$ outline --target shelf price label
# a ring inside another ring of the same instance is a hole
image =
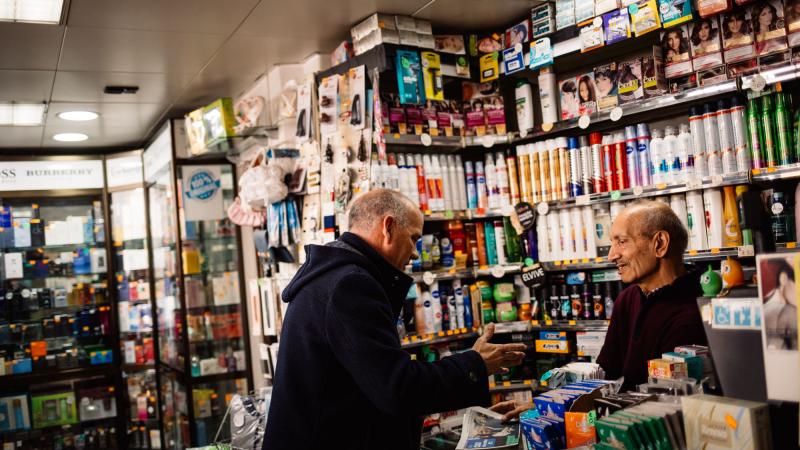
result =
[[[797,243],[795,242],[788,242],[786,245],[787,249],[795,249],[797,247]]]
[[[755,256],[754,247],[753,245],[747,245],[743,246],[739,246],[737,250],[738,256],[739,258]]]

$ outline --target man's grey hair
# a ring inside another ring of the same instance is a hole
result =
[[[644,199],[635,201],[625,209],[634,215],[634,219],[637,229],[640,234],[649,238],[659,231],[665,231],[670,237],[669,247],[667,253],[671,257],[681,261],[688,245],[688,232],[678,217],[668,204],[658,201]],[[697,218],[694,220],[699,220],[702,218]]]
[[[382,220],[385,216],[390,215],[395,218],[401,227],[406,227],[410,225],[411,219],[411,215],[415,213],[419,214],[417,207],[405,196],[399,192],[387,189],[375,189],[361,196],[352,202],[349,208],[348,215],[349,228],[357,228],[368,229]]]

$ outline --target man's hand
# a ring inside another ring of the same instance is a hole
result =
[[[526,348],[525,344],[492,344],[488,342],[494,335],[495,324],[488,324],[484,329],[483,335],[475,341],[473,349],[480,354],[486,366],[488,375],[504,373],[508,372],[507,367],[519,365],[522,361],[525,355],[524,351]]]
[[[490,410],[504,415],[502,420],[507,421],[518,418],[520,414],[534,407],[534,403],[523,402],[515,400],[510,400],[508,401],[501,402],[491,407]]]

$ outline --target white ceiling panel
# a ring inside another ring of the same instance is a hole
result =
[[[176,99],[194,76],[192,73],[175,72],[165,73],[96,72],[95,72],[57,71],[52,96],[52,102],[98,102],[121,103],[161,103]],[[104,87],[110,85],[121,86],[139,86],[139,91],[135,94],[112,95],[103,93]]]
[[[198,32],[214,34],[229,34],[239,25],[259,0],[150,0],[124,1],[102,0],[72,0],[67,25],[73,27],[97,27],[136,30],[159,31]]]
[[[43,127],[0,127],[0,145],[4,148],[39,148],[42,140]],[[0,155],[2,155],[1,150]]]
[[[481,0],[434,0],[414,16],[431,21],[436,28],[452,28],[462,30],[479,30],[496,28],[502,30],[515,21],[525,19],[530,13],[532,6],[543,3],[537,0],[503,0],[502,2]]]
[[[77,132],[89,135],[89,140],[82,142],[84,147],[137,145],[161,114],[167,105],[143,103],[134,104],[130,103],[52,103],[48,110],[45,126],[43,146],[48,147],[62,147],[64,143],[52,140],[53,134],[68,132]],[[101,114],[97,120],[82,122],[72,122],[61,119],[56,115],[62,111],[87,110]]]
[[[59,53],[64,27],[49,25],[0,22],[0,69],[55,70],[58,64]]]
[[[52,71],[10,70],[0,70],[0,101],[42,102],[49,100],[53,84],[53,80],[56,72]]]
[[[295,0],[286,2],[278,0],[263,0],[239,30],[239,34],[263,36],[277,38],[300,38],[308,40],[342,40],[348,37],[350,29],[354,24],[375,12],[383,12],[409,15],[426,4],[429,0],[335,0]],[[324,52],[330,49],[317,49]]]
[[[227,36],[213,34],[137,31],[94,28],[71,28],[67,29],[59,70],[76,71],[136,72],[153,73],[182,72],[198,72],[222,44]]]

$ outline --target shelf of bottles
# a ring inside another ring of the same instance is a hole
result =
[[[146,215],[130,213],[136,211],[145,212],[145,193],[142,187],[110,193],[112,253],[114,260],[114,271],[113,282],[116,288],[122,372],[127,403],[125,411],[127,421],[126,430],[129,447],[133,449],[146,449],[159,448],[161,443],[157,399],[157,389],[155,361],[155,342],[151,292]]]

